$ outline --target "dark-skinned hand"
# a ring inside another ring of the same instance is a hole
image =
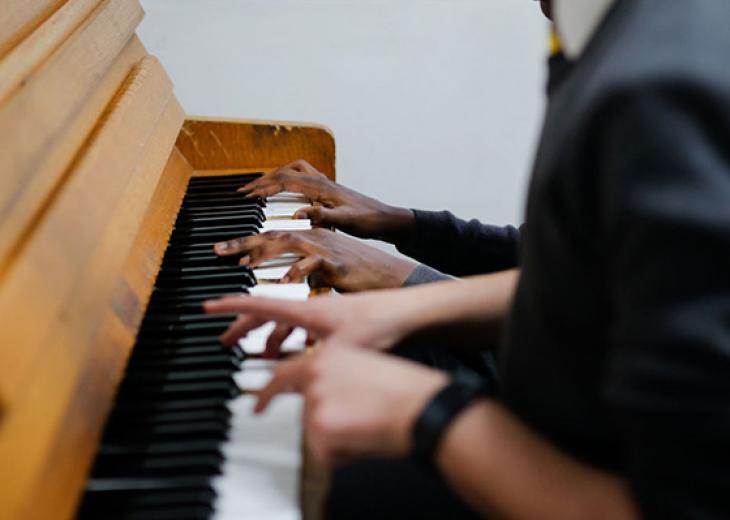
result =
[[[320,229],[292,231],[271,231],[253,236],[238,238],[216,244],[214,250],[220,256],[242,255],[239,264],[255,268],[265,261],[288,253],[292,253],[302,257],[287,273],[282,279],[282,283],[298,283],[310,275],[310,285],[317,287],[332,287],[341,292],[350,292],[400,287],[418,265],[413,261],[396,257],[345,235],[328,230]]]
[[[299,209],[294,218],[310,219],[313,225],[323,227],[334,227],[354,236],[384,240],[392,243],[408,235],[416,221],[412,210],[388,205],[333,182],[304,160],[298,160],[261,177],[241,187],[238,191],[247,192],[252,197],[268,197],[284,191],[300,193],[318,205]]]

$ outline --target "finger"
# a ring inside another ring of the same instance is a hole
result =
[[[301,283],[310,274],[321,269],[324,265],[324,261],[322,257],[315,255],[304,258],[304,259],[294,264],[284,276],[281,280],[281,283]]]
[[[279,173],[274,177],[264,180],[263,177],[253,190],[245,196],[248,197],[258,196],[265,197],[272,196],[282,191],[286,191],[299,193],[312,200],[317,201],[322,201],[328,198],[327,178],[320,175],[313,175],[306,173],[293,170],[287,170]]]
[[[206,313],[215,314],[228,313],[249,314],[265,321],[274,321],[287,323],[293,326],[300,326],[306,329],[311,329],[317,332],[325,332],[328,326],[326,319],[322,313],[312,311],[312,305],[315,301],[307,302],[301,302],[260,297],[228,297],[215,300],[209,300],[204,302],[203,306]]]
[[[294,214],[295,219],[310,219],[313,226],[326,227],[342,228],[350,223],[352,219],[349,210],[343,206],[333,208],[329,208],[320,205],[316,206],[311,206],[299,209]]]
[[[259,327],[269,320],[249,315],[242,315],[235,319],[224,333],[219,338],[220,342],[225,346],[232,346],[236,344],[239,339],[246,336],[250,331]]]
[[[250,193],[263,186],[279,183],[279,175],[282,169],[280,168],[251,181],[240,187],[235,191],[240,192],[246,192]]]
[[[274,371],[274,374],[271,380],[258,394],[258,398],[254,410],[255,413],[259,413],[266,409],[272,398],[281,393],[295,391],[301,392],[307,383],[307,379],[309,372],[309,363],[311,363],[311,356],[300,355],[292,359],[281,362]]]
[[[288,336],[292,333],[293,327],[285,323],[281,323],[276,325],[275,329],[272,332],[267,339],[265,351],[263,357],[267,359],[274,359],[278,358],[281,351],[281,346]]]
[[[306,244],[303,238],[305,231],[269,231],[259,235],[261,241],[260,246],[252,250],[249,254],[247,265],[255,267],[267,260],[278,257],[286,253],[294,253],[303,255],[307,253],[307,249]]]
[[[296,191],[296,186],[301,178],[306,174],[288,167],[284,167],[263,176],[256,180],[251,182],[237,190],[239,192],[248,192],[248,197],[254,196],[255,193],[262,194],[259,196],[266,196],[275,195],[271,191],[276,189],[276,193],[287,190]]]
[[[286,191],[284,184],[280,182],[272,182],[268,183],[263,183],[259,185],[254,189],[245,194],[245,198],[249,199],[259,197],[264,198],[275,195],[283,191]]]
[[[316,206],[309,206],[298,209],[293,216],[294,219],[309,219],[313,225],[317,226],[326,227],[334,226],[335,225],[332,221],[332,210],[323,206],[318,205]]]
[[[217,243],[214,246],[214,252],[220,256],[229,256],[248,252],[253,248],[260,244],[262,240],[258,234],[253,236],[245,237],[241,237]]]

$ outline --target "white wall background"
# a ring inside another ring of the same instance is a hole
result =
[[[527,179],[543,108],[544,60],[547,26],[535,2],[524,0],[142,0],[147,14],[139,32],[148,49],[162,60],[175,83],[177,95],[188,114],[315,122],[328,125],[336,134],[338,181],[390,203],[427,209],[451,209],[461,216],[498,224],[520,222]]]

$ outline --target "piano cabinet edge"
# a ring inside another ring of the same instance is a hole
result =
[[[200,117],[188,117],[184,123],[177,140],[177,147],[194,170],[199,171],[220,170],[267,171],[299,159],[306,160],[332,180],[336,179],[335,168],[336,151],[333,133],[327,127],[315,124]]]
[[[87,361],[76,386],[77,397],[65,417],[63,432],[77,431],[74,436],[78,441],[74,450],[58,444],[52,451],[55,456],[54,464],[62,464],[65,458],[67,468],[75,461],[77,474],[69,479],[74,485],[56,488],[57,495],[47,501],[57,506],[56,515],[60,511],[73,513],[78,507],[84,483],[88,477],[107,418],[113,406],[117,388],[123,376],[160,264],[192,170],[180,152],[173,147],[129,253],[118,276],[111,306],[101,324],[96,342],[99,347]],[[46,484],[45,489],[54,487]]]

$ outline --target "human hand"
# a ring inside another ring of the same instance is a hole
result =
[[[314,225],[325,227],[333,227],[362,238],[373,238],[393,242],[408,234],[416,221],[412,210],[388,205],[331,181],[325,176],[304,160],[298,160],[261,177],[241,187],[238,191],[248,192],[249,197],[266,197],[285,191],[301,193],[312,201],[322,205],[302,208],[296,212],[295,218],[310,219]]]
[[[323,464],[338,464],[361,456],[382,456],[395,457],[407,455],[411,449],[411,429],[418,415],[432,395],[447,383],[447,376],[442,372],[397,358],[342,345],[333,346],[328,342],[311,354],[304,354],[279,364],[270,383],[260,392],[255,411],[260,413],[276,395],[284,392],[297,391],[304,395],[304,425],[307,431],[307,441],[312,454]]]
[[[307,275],[311,276],[312,285],[316,287],[325,286],[334,288],[342,292],[347,292],[400,287],[417,266],[415,262],[394,256],[354,239],[326,229],[319,229],[292,231],[272,231],[257,235],[239,238],[216,244],[214,250],[220,256],[243,255],[239,263],[255,268],[265,261],[287,253],[294,253],[304,257],[293,265],[282,279],[283,283],[302,282]]]
[[[269,321],[274,321],[278,324],[267,340],[265,357],[272,358],[278,357],[281,345],[295,326],[305,328],[312,339],[329,339],[333,342],[379,350],[387,350],[410,333],[415,322],[413,315],[418,316],[417,299],[407,298],[409,294],[402,290],[384,290],[344,296],[318,296],[302,302],[236,295],[204,302],[204,308],[207,313],[234,313],[239,315],[220,339],[224,345],[233,345],[250,331]]]

